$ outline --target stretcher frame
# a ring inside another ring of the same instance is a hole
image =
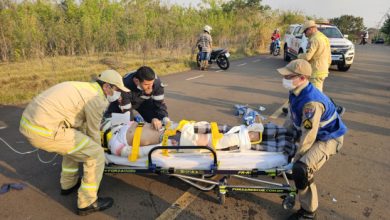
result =
[[[147,174],[168,175],[177,178],[198,189],[205,192],[213,190],[216,192],[219,203],[224,204],[227,196],[233,192],[250,192],[273,193],[281,194],[283,209],[292,209],[295,204],[295,198],[297,193],[297,189],[291,185],[286,174],[287,170],[283,168],[276,168],[264,170],[253,169],[249,170],[224,170],[218,169],[218,162],[215,150],[207,146],[157,146],[152,148],[148,155],[148,163],[147,167],[137,167],[125,166],[113,164],[109,164],[105,166],[104,173],[127,174]],[[172,167],[168,168],[157,167],[153,162],[152,155],[154,151],[161,150],[183,150],[193,149],[204,149],[211,152],[213,159],[213,163],[208,170],[190,169],[177,169]],[[232,177],[257,184],[258,185],[232,185],[228,184],[228,179]],[[259,176],[267,176],[273,178],[279,176],[283,177],[285,184],[258,179]],[[207,179],[216,175],[223,175],[218,181],[209,179]]]

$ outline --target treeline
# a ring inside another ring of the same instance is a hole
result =
[[[304,16],[298,13],[275,11],[266,6],[261,5],[261,0],[235,0],[224,3],[214,0],[205,0],[203,4],[195,8],[189,8],[176,5],[163,4],[158,0],[124,0],[120,1],[102,0],[62,0],[57,2],[46,0],[23,1],[17,0],[0,0],[0,61],[15,61],[24,59],[63,55],[89,55],[104,52],[130,51],[136,53],[142,53],[159,49],[164,49],[172,51],[190,51],[194,45],[197,37],[205,23],[213,27],[212,35],[214,40],[214,44],[223,47],[232,47],[245,52],[256,51],[268,44],[271,32],[276,28],[281,28],[291,23],[304,21]]]

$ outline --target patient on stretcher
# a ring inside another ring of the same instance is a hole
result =
[[[263,129],[263,124],[253,124],[249,126],[238,126],[232,127],[225,125],[219,126],[215,123],[201,122],[192,122],[183,120],[179,123],[172,123],[160,131],[155,130],[150,123],[143,123],[142,130],[140,137],[135,137],[138,135],[136,131],[140,127],[137,122],[133,121],[123,124],[111,127],[109,121],[103,122],[101,130],[103,132],[109,128],[111,129],[111,138],[107,142],[108,147],[113,155],[127,157],[132,151],[132,146],[135,141],[139,141],[139,157],[145,157],[153,147],[162,145],[173,146],[208,146],[218,150],[229,150],[231,149],[250,150],[253,144],[257,144],[261,141]]]

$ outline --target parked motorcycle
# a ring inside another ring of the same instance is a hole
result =
[[[271,44],[270,50],[270,54],[274,54],[272,55],[276,56],[280,55],[280,39],[278,39],[274,40]]]
[[[230,54],[227,49],[220,48],[218,49],[213,49],[211,53],[209,61],[208,60],[209,65],[210,65],[215,62],[216,62],[219,67],[223,70],[227,70],[229,68],[230,64],[229,60]],[[200,51],[199,51],[196,58],[198,68],[199,66],[200,68]]]

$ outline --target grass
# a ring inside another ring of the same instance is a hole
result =
[[[28,103],[31,99],[44,90],[58,83],[65,81],[90,81],[105,69],[114,69],[123,75],[130,71],[135,70],[142,65],[147,65],[153,68],[159,76],[185,71],[195,67],[195,59],[194,55],[182,55],[188,52],[175,52],[160,50],[151,54],[145,54],[139,55],[128,53],[109,53],[90,56],[68,56],[48,57],[41,59],[28,60],[19,62],[4,63],[0,63],[0,104],[5,105],[16,105]],[[231,49],[232,59],[244,58],[248,53],[239,52]]]

